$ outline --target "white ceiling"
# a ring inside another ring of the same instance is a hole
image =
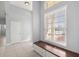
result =
[[[27,6],[23,3],[26,1],[9,1],[9,3],[18,7],[26,9],[30,11],[32,11],[32,3],[33,2],[29,1],[30,3],[31,4]],[[5,16],[5,2],[4,1],[0,1],[0,19],[4,18]]]
[[[26,9],[32,11],[32,3],[33,2],[29,1],[30,5],[27,6],[23,3],[26,1],[9,1],[9,3],[18,7]]]

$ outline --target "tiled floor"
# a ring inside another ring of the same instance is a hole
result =
[[[6,37],[2,36],[0,36],[0,47],[5,46],[6,42]]]
[[[23,41],[25,42],[20,42],[10,45],[9,45],[5,47],[0,47],[0,56],[3,57],[40,57],[37,53],[33,51],[32,43],[29,41]]]

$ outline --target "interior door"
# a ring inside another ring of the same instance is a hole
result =
[[[9,22],[11,23],[10,27],[11,25],[11,32],[10,30],[11,34],[11,43],[19,42],[21,39],[21,34],[20,36],[21,32],[21,22],[19,21],[13,21]]]

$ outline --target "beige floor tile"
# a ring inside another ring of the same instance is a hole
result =
[[[4,56],[5,47],[0,47],[0,57]]]
[[[4,48],[1,48],[0,46],[0,56],[7,57],[40,57],[37,53],[33,51],[32,43],[29,41],[25,41],[23,42],[19,42],[9,45]]]

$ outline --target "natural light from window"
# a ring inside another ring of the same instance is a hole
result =
[[[44,28],[45,30],[44,30],[45,32],[44,33],[45,33],[45,39],[53,42],[59,43],[63,45],[66,45],[66,35],[65,34],[66,34],[66,8],[67,6],[64,6],[52,11],[49,11],[44,14]],[[46,1],[44,6],[45,6],[45,10],[46,10],[52,7],[52,6],[54,6],[54,4],[52,4],[52,2],[51,3],[49,2],[47,3]],[[51,7],[48,8],[48,6],[47,5],[50,5]],[[47,9],[46,9],[46,6],[47,6]],[[56,4],[56,1],[55,4]],[[58,3],[58,2],[57,2]],[[50,4],[49,3],[50,3]],[[51,5],[50,4],[51,4]],[[45,5],[46,5],[46,6]]]

